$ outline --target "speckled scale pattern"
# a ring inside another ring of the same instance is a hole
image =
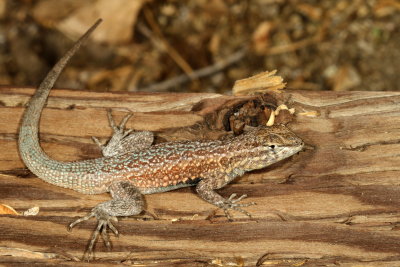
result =
[[[221,169],[220,161],[226,154],[225,145],[220,141],[195,141],[191,142],[181,142],[160,144],[151,147],[144,151],[140,151],[138,161],[132,161],[127,165],[136,167],[136,170],[131,173],[127,178],[137,187],[142,189],[143,192],[159,190],[160,191],[167,191],[172,186],[187,186],[194,185],[194,181],[199,181],[199,178],[213,176],[215,172]]]

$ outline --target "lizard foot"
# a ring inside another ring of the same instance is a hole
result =
[[[113,131],[113,135],[109,141],[108,140],[107,145],[102,144],[99,140],[99,139],[93,136],[92,135],[92,140],[100,147],[102,151],[105,156],[111,156],[115,155],[119,148],[121,143],[133,130],[134,129],[130,129],[126,130],[125,126],[128,120],[132,117],[133,113],[130,113],[124,117],[119,125],[117,126],[112,116],[112,112],[110,108],[107,111],[107,115],[110,127],[111,127]]]
[[[116,124],[112,116],[110,108],[107,112],[107,114],[110,126],[113,130],[113,134],[109,140],[103,145],[96,137],[92,137],[93,141],[99,146],[102,152],[103,156],[107,157],[111,157],[120,154],[139,151],[147,148],[151,146],[154,140],[154,136],[152,132],[146,131],[135,131],[132,129],[126,129],[125,126],[127,122],[131,117],[133,113],[130,113],[124,117],[119,125]]]
[[[243,204],[237,203],[247,197],[247,195],[245,194],[235,199],[236,195],[238,194],[234,193],[232,195],[221,204],[217,206],[223,209],[225,214],[228,219],[228,220],[232,221],[232,217],[229,212],[229,208],[240,212],[243,213],[250,218],[252,218],[251,214],[241,208],[243,207],[247,207],[252,205],[256,205],[256,202],[244,203]]]
[[[84,259],[89,260],[93,259],[93,251],[94,245],[98,237],[99,233],[100,233],[105,244],[108,250],[112,249],[111,248],[111,244],[107,232],[107,228],[110,228],[116,236],[120,235],[118,231],[112,223],[112,221],[118,222],[117,217],[111,216],[106,213],[98,208],[94,208],[88,215],[78,219],[72,223],[68,226],[68,230],[71,231],[73,227],[79,223],[87,220],[95,216],[98,222],[98,223],[96,228],[92,235],[89,245],[84,255]]]
[[[111,109],[107,109],[107,115],[109,122],[110,126],[113,130],[114,131],[114,135],[116,135],[116,134],[121,136],[121,139],[125,137],[130,134],[133,130],[131,129],[125,130],[125,126],[128,120],[132,117],[133,113],[131,112],[129,113],[124,117],[119,125],[120,126],[116,126],[115,122],[112,116],[112,112]]]

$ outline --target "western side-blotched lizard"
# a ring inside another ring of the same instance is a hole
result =
[[[143,194],[149,194],[167,191],[194,185],[199,196],[206,201],[224,210],[229,219],[228,209],[236,210],[250,216],[243,208],[255,203],[239,204],[246,195],[236,198],[236,193],[225,199],[215,191],[223,187],[236,178],[248,171],[263,168],[299,152],[303,147],[303,141],[282,125],[256,127],[238,136],[221,140],[206,140],[162,143],[153,145],[153,134],[149,132],[133,132],[124,129],[129,114],[118,127],[115,124],[109,112],[109,121],[115,133],[105,147],[96,139],[94,140],[102,147],[103,157],[95,159],[72,162],[62,162],[51,159],[40,147],[38,134],[40,117],[50,91],[62,70],[69,60],[100,22],[99,19],[75,44],[59,61],[47,75],[30,100],[24,113],[19,135],[19,149],[22,160],[29,169],[42,180],[61,187],[72,189],[85,194],[99,194],[109,191],[113,199],[99,204],[86,216],[70,224],[70,228],[83,221],[95,216],[99,222],[88,248],[89,258],[92,253],[95,241],[100,233],[108,248],[110,244],[106,228],[110,228],[115,234],[119,233],[112,223],[116,216],[129,216],[139,214],[144,208]]]

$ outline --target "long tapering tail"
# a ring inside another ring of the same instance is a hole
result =
[[[39,142],[39,136],[38,132],[40,119],[43,108],[45,106],[49,93],[60,74],[70,59],[76,52],[84,42],[102,21],[100,18],[74,45],[55,65],[47,75],[29,101],[26,109],[23,115],[22,121],[19,134],[19,149],[21,157],[27,167],[35,174],[42,179],[47,180],[44,172],[48,171],[48,167],[56,165],[60,163],[47,156],[41,148]],[[56,183],[51,180],[47,182]]]

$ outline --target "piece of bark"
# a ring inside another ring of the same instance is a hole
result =
[[[400,179],[400,92],[332,92],[284,91],[276,96],[278,102],[285,102],[296,111],[289,127],[314,149],[305,151],[265,169],[249,173],[219,191],[224,197],[233,193],[248,194],[248,201],[255,201],[259,205],[246,208],[254,217],[253,221],[238,213],[233,213],[235,222],[228,222],[221,211],[197,197],[192,188],[188,188],[146,196],[147,210],[157,216],[158,220],[123,218],[118,224],[121,235],[118,239],[111,235],[113,249],[109,253],[100,240],[96,247],[96,262],[107,264],[120,262],[153,266],[206,266],[211,264],[249,266],[259,264],[284,266],[303,265],[334,265],[395,266],[400,264]],[[23,107],[34,90],[24,88],[1,88],[0,133],[0,203],[8,205],[21,212],[33,206],[41,207],[38,216],[0,215],[0,264],[26,263],[52,265],[72,265],[81,257],[95,226],[94,219],[81,224],[68,233],[65,227],[79,216],[83,216],[95,205],[110,198],[107,194],[85,195],[45,183],[27,171],[18,156],[16,138]],[[219,116],[226,107],[233,107],[253,98],[203,94],[96,93],[81,91],[53,90],[41,121],[41,139],[44,150],[52,157],[59,160],[77,160],[100,156],[100,151],[89,138],[93,135],[104,139],[111,134],[106,117],[106,108],[113,108],[117,121],[126,114],[122,111],[132,110],[134,114],[127,127],[155,131],[159,141],[193,138],[217,137],[224,127]]]

